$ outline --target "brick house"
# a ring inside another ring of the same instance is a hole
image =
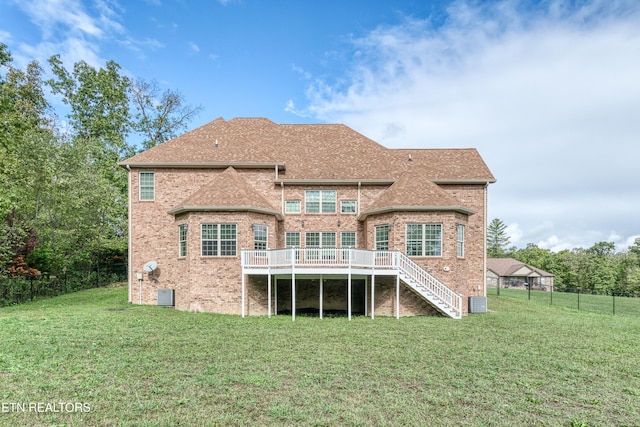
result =
[[[487,287],[494,288],[499,288],[520,287],[526,289],[528,288],[540,290],[553,291],[554,283],[554,275],[545,271],[521,262],[511,258],[487,258]]]
[[[178,309],[247,315],[297,314],[311,312],[321,317],[333,311],[354,314],[395,316],[437,314],[458,318],[468,312],[468,296],[485,296],[485,241],[487,188],[495,179],[475,149],[389,149],[343,125],[326,124],[310,125],[277,124],[265,118],[238,118],[227,121],[220,118],[119,163],[128,170],[129,196],[129,301],[133,303],[171,305]]]

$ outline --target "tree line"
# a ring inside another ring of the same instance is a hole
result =
[[[634,244],[625,251],[616,251],[614,242],[599,242],[588,248],[577,248],[555,252],[541,248],[531,242],[524,248],[509,247],[510,239],[506,231],[506,226],[502,220],[496,218],[491,221],[487,230],[487,256],[491,258],[513,258],[521,262],[554,274],[554,283],[556,288],[579,288],[597,291],[640,292],[640,238],[635,240]]]
[[[127,246],[127,172],[116,164],[122,160],[165,141],[184,131],[202,107],[187,104],[182,94],[174,90],[162,91],[158,83],[127,77],[117,63],[109,60],[104,67],[96,68],[83,61],[78,62],[68,69],[57,54],[47,60],[47,70],[35,60],[22,69],[14,65],[8,46],[0,43],[0,276],[34,275],[43,272],[68,270],[96,263],[122,262]],[[62,115],[53,107],[50,99],[58,100]]]

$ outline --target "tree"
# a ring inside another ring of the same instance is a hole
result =
[[[131,81],[120,73],[120,65],[109,60],[104,68],[95,69],[83,61],[75,63],[71,72],[64,68],[59,56],[55,55],[48,60],[55,78],[48,81],[54,93],[62,96],[63,101],[70,106],[71,111],[68,116],[73,130],[61,148],[60,157],[61,161],[55,191],[66,201],[50,211],[52,223],[60,225],[53,232],[64,247],[60,252],[73,252],[74,259],[92,260],[105,248],[118,247],[126,249],[127,196],[127,182],[126,173],[117,163],[136,152],[127,141],[127,137],[132,130],[128,93]]]
[[[137,111],[135,118],[134,129],[143,135],[143,145],[145,149],[151,148],[176,136],[182,131],[186,129],[188,123],[203,109],[200,105],[196,107],[186,104],[183,95],[177,91],[167,90],[161,94],[159,86],[155,80],[149,83],[141,79],[136,79],[132,84],[130,89],[133,103]]]
[[[551,257],[551,250],[539,248],[536,244],[530,243],[523,249],[519,249],[514,252],[513,255],[514,258],[524,263],[544,270],[548,270],[549,266],[549,261]]]
[[[487,257],[494,258],[505,257],[507,253],[507,247],[510,243],[510,239],[506,232],[507,225],[501,220],[495,217],[489,225],[487,229]]]
[[[47,193],[51,179],[55,146],[51,108],[45,98],[43,88],[42,69],[36,61],[29,63],[24,71],[11,66],[11,56],[6,46],[0,44],[0,67],[7,72],[0,76],[0,186],[3,192],[0,201],[0,270],[6,270],[11,263],[32,250],[37,241],[37,224],[42,205],[43,196]]]
[[[108,61],[105,68],[95,69],[83,61],[74,64],[72,73],[65,69],[58,54],[49,58],[49,63],[56,78],[48,81],[53,93],[62,95],[62,101],[70,106],[71,112],[68,117],[75,131],[75,137],[85,140],[99,140],[106,154],[117,153],[119,157],[128,154],[130,148],[126,143],[126,138],[131,130],[128,93],[130,81],[127,77],[119,75],[120,66],[113,61]]]
[[[640,292],[640,238],[636,238],[633,245],[629,247],[627,253],[621,255],[620,272],[620,290],[631,292]]]

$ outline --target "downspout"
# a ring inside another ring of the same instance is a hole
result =
[[[357,216],[361,215],[360,214],[361,209],[360,207],[361,189],[361,183],[359,180],[358,184],[357,199]]]
[[[128,172],[128,249],[127,247],[128,257],[127,265],[128,271],[128,302],[132,304],[132,277],[133,273],[132,268],[132,177],[132,173],[130,165],[125,165]]]
[[[281,208],[282,212],[285,212],[285,199],[284,186],[284,182],[282,182],[280,183],[281,187]]]

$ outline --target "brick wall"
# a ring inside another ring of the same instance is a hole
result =
[[[390,248],[405,251],[406,222],[434,222],[443,224],[443,242],[442,257],[414,258],[426,270],[464,296],[465,313],[468,295],[484,295],[484,185],[442,185],[444,189],[477,213],[471,216],[450,212],[416,213],[399,212],[368,217],[363,223],[357,222],[357,214],[340,214],[340,200],[360,200],[359,210],[365,210],[385,190],[386,186],[362,186],[359,191],[357,185],[304,187],[288,185],[274,185],[275,170],[239,170],[240,174],[264,195],[276,210],[284,211],[284,200],[301,200],[302,213],[285,215],[284,221],[277,221],[273,215],[245,212],[191,212],[174,216],[167,213],[220,173],[224,169],[143,169],[155,172],[155,201],[138,201],[138,169],[130,172],[131,185],[130,247],[131,301],[138,304],[140,296],[136,273],[141,273],[145,261],[157,260],[159,267],[153,276],[145,273],[142,285],[142,303],[157,304],[157,289],[168,288],[175,289],[176,309],[240,314],[241,310],[241,280],[240,249],[253,249],[252,223],[268,225],[268,244],[270,248],[283,248],[285,231],[301,232],[301,245],[305,245],[305,231],[326,232],[335,230],[339,247],[341,231],[356,231],[357,247],[373,249],[375,225],[392,224],[390,235]],[[200,257],[200,223],[233,223],[237,225],[237,255],[228,257]],[[337,191],[337,212],[333,214],[304,214],[304,193],[305,189],[329,189]],[[246,308],[248,314],[267,314],[266,278],[252,278],[248,282]],[[387,278],[376,278],[376,314],[395,315],[395,282]],[[400,311],[402,315],[427,314],[434,310],[425,302],[402,285]],[[336,308],[347,301],[338,290],[342,284],[327,281],[325,309]],[[300,286],[299,302],[307,306],[317,301],[317,286],[311,282]],[[456,256],[456,228],[457,223],[465,224],[465,256],[461,259]],[[178,257],[178,228],[179,224],[188,224],[187,239],[187,257]],[[278,302],[286,301],[286,287],[280,280],[282,293]]]

